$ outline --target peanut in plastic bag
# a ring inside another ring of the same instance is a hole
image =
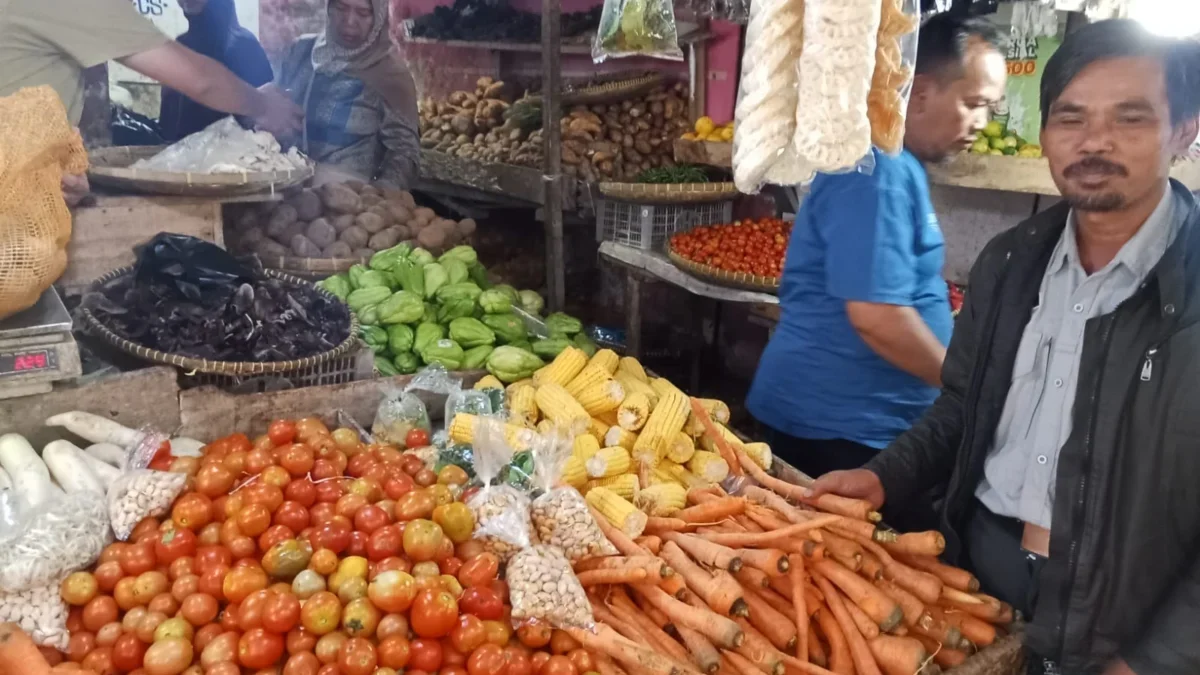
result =
[[[594,63],[600,63],[609,58],[620,58],[632,56],[646,56],[674,60],[683,60],[683,52],[679,45],[673,3],[669,0],[605,0],[598,30],[592,46],[592,55]]]
[[[562,551],[552,546],[538,545],[525,548],[515,554],[509,562],[507,573],[514,626],[529,620],[545,620],[558,629],[570,627],[592,629],[595,623],[590,602],[583,588]]]
[[[107,506],[104,497],[90,492],[78,492],[62,496],[20,513],[3,534],[3,544],[0,548],[0,593],[20,593],[53,583],[71,572],[91,564],[112,539]]]
[[[505,440],[502,421],[493,418],[479,417],[476,423],[473,446],[473,462],[475,473],[484,486],[466,502],[475,517],[476,525],[474,537],[482,542],[485,549],[497,555],[503,561],[507,561],[520,549],[530,546],[533,542],[529,513],[530,502],[526,494],[508,484],[493,485],[512,460],[514,451]]]
[[[542,436],[533,449],[535,487],[543,493],[532,501],[531,520],[538,538],[543,544],[559,548],[572,563],[586,557],[618,555],[618,551],[606,537],[594,519],[584,498],[575,488],[561,484],[563,469],[573,452],[574,436],[561,428],[557,428]]]

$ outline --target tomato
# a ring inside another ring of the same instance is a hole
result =
[[[458,601],[461,612],[474,615],[484,620],[497,620],[502,617],[504,608],[503,603],[497,594],[489,588],[476,586],[464,591]]]
[[[284,488],[284,495],[287,500],[293,501],[307,508],[312,506],[316,501],[316,486],[308,478],[302,478],[289,482]]]
[[[316,675],[322,665],[315,655],[310,652],[300,652],[290,656],[284,666],[281,675]]]
[[[194,654],[193,647],[190,641],[182,638],[170,638],[155,643],[148,648],[143,658],[143,667],[147,675],[177,675],[187,669],[191,665]]]
[[[305,600],[313,595],[326,589],[325,579],[318,573],[310,569],[306,569],[298,573],[293,579],[291,586],[291,593],[301,600]]]
[[[444,537],[441,527],[431,521],[423,519],[417,519],[407,523],[404,529],[403,540],[404,551],[411,560],[418,562],[433,560],[442,544]]]
[[[194,635],[194,630],[191,625],[182,618],[177,617],[166,619],[160,623],[154,632],[154,642],[158,642],[166,639],[177,638],[187,639],[190,643]]]
[[[186,597],[182,603],[180,610],[181,616],[194,626],[199,627],[211,623],[217,616],[219,609],[218,601],[212,596],[204,593],[195,593]]]
[[[180,603],[169,593],[165,592],[157,595],[147,604],[147,610],[161,612],[169,616],[174,615],[180,610]]]
[[[169,565],[176,560],[186,556],[193,556],[197,549],[197,537],[192,531],[181,527],[163,532],[155,541],[155,553],[159,564]]]
[[[82,668],[98,675],[113,675],[115,668],[112,661],[112,648],[108,646],[99,646],[90,653],[85,656],[81,664]]]
[[[506,663],[505,675],[533,675],[533,670],[531,660],[527,651],[518,647],[509,646],[504,649],[504,656]]]
[[[238,625],[243,631],[262,627],[262,619],[268,602],[272,596],[271,591],[265,589],[255,591],[246,597],[238,606]]]
[[[293,422],[286,420],[274,420],[268,425],[267,436],[273,444],[277,446],[292,443],[296,437],[297,431],[296,426]]]
[[[475,525],[475,520],[470,508],[460,502],[451,503],[437,506],[432,514],[434,522],[438,524],[450,540],[457,544],[471,539]]]
[[[437,483],[437,476],[431,469],[425,468],[416,473],[413,477],[415,483],[419,486],[426,487],[431,486]]]
[[[144,655],[147,649],[147,645],[139,640],[135,635],[126,633],[118,637],[112,647],[111,658],[113,667],[117,670],[123,672],[129,672],[142,667]]]
[[[552,636],[550,645],[552,654],[565,654],[581,647],[580,643],[563,630],[554,630]]]
[[[375,670],[377,663],[377,657],[374,645],[365,638],[353,637],[343,643],[340,650],[337,663],[339,671],[344,675],[371,675]]]
[[[347,603],[343,611],[342,620],[342,629],[348,636],[368,638],[373,636],[380,620],[380,612],[366,597],[353,600]]]
[[[67,655],[69,660],[77,663],[82,661],[96,646],[94,633],[83,631],[72,631],[68,644]]]
[[[136,581],[136,577],[125,577],[118,581],[112,596],[121,610],[128,610],[140,605],[146,604],[149,601],[145,599],[139,599],[135,593]]]
[[[439,669],[443,660],[443,650],[441,645],[437,640],[423,639],[417,639],[410,642],[410,649],[409,666],[413,669],[424,671],[433,672]]]
[[[317,642],[314,652],[320,661],[324,664],[336,664],[342,647],[348,639],[346,635],[339,632],[335,632],[321,637]]]
[[[410,619],[413,631],[420,637],[437,638],[448,635],[457,623],[458,611],[458,603],[452,595],[444,591],[439,591],[426,590],[417,595],[412,605]]]
[[[191,555],[176,558],[168,567],[168,577],[172,582],[184,576],[190,576],[195,575],[195,558]],[[197,540],[199,543],[199,536]]]
[[[257,543],[259,550],[268,552],[277,545],[294,539],[295,535],[295,531],[284,525],[273,525],[259,536]]]
[[[315,593],[303,603],[301,614],[301,623],[305,629],[314,634],[320,636],[327,634],[335,630],[340,622],[342,610],[342,604],[335,594],[326,591]]]
[[[369,534],[373,533],[391,523],[391,518],[389,513],[380,507],[373,504],[367,504],[360,508],[354,515],[353,522],[356,530]]]
[[[210,545],[212,546],[202,546],[197,549],[195,557],[195,568],[197,574],[202,575],[207,571],[216,567],[222,566],[228,566],[232,564],[233,559],[228,549],[220,546]]]
[[[309,562],[309,567],[321,575],[328,575],[335,572],[339,561],[336,553],[326,548],[318,548],[313,554]],[[317,546],[316,541],[313,547]]]
[[[537,649],[545,646],[550,643],[552,635],[552,630],[547,621],[532,619],[524,622],[518,627],[516,633],[520,642],[527,647]]]
[[[403,612],[409,609],[416,595],[416,583],[412,576],[404,572],[396,570],[390,570],[379,574],[369,585],[367,591],[368,597],[373,604],[384,612]]]
[[[138,638],[144,642],[149,643],[154,641],[154,635],[159,625],[167,619],[165,615],[159,612],[153,612],[147,611],[142,617],[134,631]]]
[[[255,541],[251,537],[245,536],[239,536],[229,543],[229,548],[231,553],[239,563],[244,560],[249,558],[257,553],[257,547]]]
[[[449,576],[453,578],[461,593],[462,586],[461,582],[457,580],[457,575],[463,564],[462,560],[455,556],[451,556],[438,560],[438,566],[443,576]]]
[[[352,531],[350,542],[347,547],[345,553],[355,556],[360,556],[365,557],[367,550],[368,537],[364,532]]]
[[[85,605],[83,609],[82,619],[84,628],[89,631],[94,633],[107,624],[117,620],[118,616],[118,605],[112,597],[106,596],[96,596]]]
[[[247,453],[245,463],[245,471],[253,475],[259,474],[266,468],[275,464],[273,454],[267,450],[256,448]]]
[[[224,581],[230,570],[229,565],[221,564],[205,571],[200,577],[198,583],[198,591],[214,596],[219,599],[227,599],[224,595]]]
[[[340,600],[345,604],[355,600],[361,599],[366,597],[368,588],[368,583],[365,578],[357,577],[353,577],[343,581],[338,588],[337,594]]]
[[[223,632],[207,644],[200,653],[200,664],[207,667],[220,662],[235,662],[237,658],[237,647],[241,634],[237,632]]]
[[[489,552],[485,552],[466,560],[458,572],[457,577],[464,587],[486,587],[497,578],[499,570],[499,560],[497,556]]]
[[[238,513],[235,521],[240,532],[247,536],[256,537],[266,531],[271,522],[271,512],[265,505],[258,503],[248,504]]]
[[[320,524],[314,530],[310,539],[314,549],[327,549],[336,554],[345,551],[350,544],[351,534],[350,526],[341,521],[332,520]]]
[[[326,503],[336,502],[345,492],[345,489],[341,481],[334,480],[317,482],[315,492],[317,502]]]
[[[467,663],[467,667],[469,675],[502,675],[507,664],[501,647],[491,644],[484,644],[476,649],[471,653]]]
[[[297,478],[305,475],[311,471],[314,465],[314,455],[312,449],[301,443],[290,445],[283,449],[279,456],[279,464],[282,468],[287,470],[290,475]]]
[[[217,623],[210,623],[196,630],[193,640],[193,644],[195,649],[202,652],[205,647],[224,632],[224,628]]]
[[[231,603],[240,603],[253,593],[265,589],[268,585],[269,581],[266,573],[260,568],[246,566],[234,569],[225,577],[222,588],[224,597]]]
[[[119,580],[126,575],[119,562],[113,561],[100,563],[96,568],[94,574],[98,587],[98,591],[111,593]]]
[[[284,652],[284,640],[282,636],[270,633],[260,628],[255,628],[243,633],[238,643],[238,661],[243,667],[257,669],[270,667],[280,659]]]
[[[192,492],[184,495],[176,501],[171,513],[173,521],[177,527],[190,530],[197,531],[211,522],[211,499],[203,494]]]
[[[377,649],[378,666],[394,669],[398,671],[404,668],[409,662],[411,654],[410,642],[403,636],[393,636],[379,642]]]
[[[114,621],[100,628],[96,633],[96,645],[103,647],[111,647],[122,632],[122,624]]]
[[[486,642],[486,635],[483,623],[479,618],[471,615],[463,615],[458,618],[458,623],[450,634],[450,639],[455,648],[461,652],[469,654]]]
[[[264,469],[260,475],[260,479],[263,484],[281,489],[291,481],[292,477],[286,469],[280,466],[269,466]]]
[[[71,573],[60,583],[60,595],[64,601],[73,606],[83,606],[87,604],[97,595],[99,588],[97,580],[93,575],[85,571]]]
[[[530,658],[533,673],[538,674],[552,655],[550,653],[543,651],[536,651]]]
[[[429,446],[429,433],[425,429],[419,428],[414,428],[409,430],[405,437],[405,446],[408,448],[417,448]]]
[[[127,575],[135,576],[154,569],[157,563],[153,541],[144,541],[131,545],[122,551],[120,563],[122,569]]]
[[[399,528],[393,525],[387,525],[370,533],[366,543],[365,550],[366,557],[372,561],[381,561],[388,558],[397,556],[401,552],[403,539]]]
[[[585,649],[582,648],[570,651],[567,656],[578,673],[586,673],[596,670],[596,664],[590,653]]]
[[[281,525],[286,527],[293,532],[299,532],[310,525],[310,517],[309,512],[305,506],[295,501],[287,500],[282,503],[279,508],[275,511],[273,521],[276,526]]]
[[[221,464],[211,464],[201,467],[195,478],[195,487],[196,491],[210,498],[215,499],[228,493],[235,483],[235,476],[231,471]]]
[[[443,652],[443,658],[442,669],[450,667],[463,667],[467,664],[468,655],[457,650],[449,640],[450,639],[446,638],[440,641]]]
[[[507,621],[485,620],[483,623],[486,635],[487,642],[500,646],[507,646],[511,640],[512,632],[511,626]]]
[[[262,627],[274,633],[285,633],[296,627],[300,621],[301,609],[300,600],[289,592],[287,593],[274,593],[267,603],[262,618]]]

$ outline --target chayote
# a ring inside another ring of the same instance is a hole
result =
[[[414,335],[413,351],[419,354],[429,345],[445,337],[445,329],[440,324],[434,323],[423,322],[417,326]]]
[[[462,367],[462,363],[465,355],[463,348],[456,342],[450,339],[440,339],[425,347],[421,352],[421,358],[427,366],[438,362],[448,370],[458,370]]]
[[[344,302],[353,289],[346,274],[339,274],[327,278],[317,284],[320,287],[337,297]]]
[[[468,265],[476,263],[478,259],[476,251],[470,245],[459,245],[447,251],[439,258],[439,262],[444,262],[451,259],[458,260]]]
[[[513,286],[506,284],[500,284],[492,287],[492,290],[504,293],[505,295],[509,297],[511,304],[516,305],[520,305],[520,296],[517,290]]]
[[[490,289],[493,285],[490,279],[486,268],[481,264],[477,262],[468,266],[470,280],[485,290]]]
[[[544,308],[544,300],[541,295],[534,291],[530,290],[521,290],[519,293],[519,300],[521,308],[527,312],[536,315],[540,315]]]
[[[376,326],[379,322],[379,314],[377,305],[369,305],[355,313],[360,325],[369,326]]]
[[[414,353],[406,351],[395,355],[393,359],[393,364],[396,370],[401,374],[411,374],[416,372],[419,368],[421,364],[419,357]]]
[[[462,368],[470,370],[481,368],[490,354],[495,348],[491,345],[485,344],[469,349],[464,352],[464,357],[462,363]]]
[[[390,377],[400,374],[390,359],[381,355],[376,355],[374,362],[375,369],[382,377]]]
[[[381,327],[370,325],[360,325],[358,333],[360,338],[376,354],[380,354],[384,352],[388,349],[388,332]]]
[[[389,325],[386,330],[387,340],[387,347],[393,355],[411,351],[414,343],[415,334],[412,328],[403,324]]]
[[[465,298],[447,300],[440,307],[438,311],[438,322],[444,324],[448,324],[456,319],[466,317],[471,317],[475,309],[475,303]]]
[[[385,300],[391,295],[391,291],[386,287],[377,287],[360,288],[349,293],[347,297],[346,302],[352,311],[358,312],[363,308],[369,305],[375,305]]]
[[[571,337],[582,330],[582,324],[580,320],[566,314],[560,312],[556,312],[549,315],[545,320],[547,328],[552,334],[559,334]]]
[[[397,261],[391,271],[394,281],[398,287],[424,298],[425,296],[425,280],[422,268],[410,260],[402,259]]]
[[[375,270],[369,270],[359,276],[359,288],[364,288],[381,287],[391,289],[392,282],[387,273]]]
[[[446,270],[449,284],[455,284],[464,282],[469,280],[469,272],[466,263],[456,259],[444,259],[438,263]]]
[[[423,266],[424,286],[425,290],[424,297],[429,298],[434,297],[437,292],[449,282],[449,277],[445,267],[438,263],[431,263]]]
[[[485,362],[486,370],[504,383],[511,383],[531,377],[534,371],[544,366],[545,362],[535,354],[525,350],[510,346],[501,346],[494,349]]]
[[[416,323],[421,319],[424,313],[424,303],[420,297],[407,291],[401,290],[393,294],[378,305],[380,323],[387,325],[410,323]]]
[[[368,265],[369,269],[385,272],[393,270],[396,265],[399,261],[407,259],[407,255],[411,250],[411,245],[403,243],[394,247],[377,252],[370,259]]]
[[[527,333],[525,325],[521,318],[513,314],[488,314],[481,318],[482,323],[493,330],[500,342],[509,344],[527,339]]]
[[[478,300],[479,305],[486,314],[503,314],[511,312],[512,306],[512,301],[508,295],[498,290],[488,290],[481,293]]]
[[[429,302],[424,302],[424,312],[421,321],[426,322],[437,323],[438,309],[436,306]]]
[[[444,303],[452,299],[464,298],[469,299],[473,304],[483,292],[477,285],[471,282],[463,282],[455,284],[449,284],[442,287],[436,292],[435,296],[438,301]]]
[[[552,359],[558,356],[560,352],[572,345],[571,341],[566,338],[549,338],[534,341],[532,344],[532,351],[538,356],[544,359]]]
[[[416,248],[411,252],[409,253],[408,258],[418,265],[422,267],[431,263],[435,262],[435,257],[427,250],[423,248]]]
[[[496,337],[494,332],[479,320],[467,317],[453,319],[449,325],[449,337],[467,350],[478,346],[494,344]]]
[[[360,283],[361,276],[365,274],[371,269],[361,264],[353,264],[348,270],[346,274],[353,288],[358,289],[363,287]]]

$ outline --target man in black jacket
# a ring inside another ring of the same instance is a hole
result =
[[[941,517],[949,560],[972,568],[985,588],[1031,616],[1027,634],[1033,672],[1177,675],[1200,673],[1200,349],[1200,208],[1184,187],[1169,178],[1170,165],[1197,136],[1200,107],[1200,45],[1154,38],[1132,21],[1094,23],[1070,34],[1046,66],[1041,87],[1044,153],[1064,202],[992,240],[971,271],[968,294],[944,362],[942,393],[924,418],[862,469],[826,474],[812,490],[899,504],[940,483],[948,484]]]

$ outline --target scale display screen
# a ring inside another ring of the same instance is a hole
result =
[[[17,375],[57,370],[58,365],[55,351],[47,349],[39,349],[16,352],[0,353],[0,377],[11,375]]]

